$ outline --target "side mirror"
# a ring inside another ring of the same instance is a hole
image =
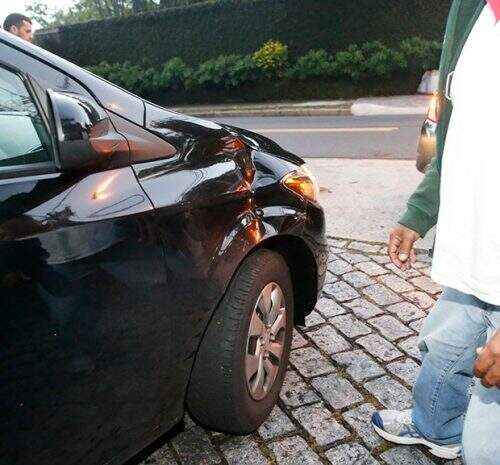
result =
[[[52,109],[58,147],[58,166],[61,171],[94,170],[103,170],[128,165],[130,160],[129,146],[126,139],[115,130],[106,112],[94,103],[85,97],[77,94],[48,90],[48,96]]]

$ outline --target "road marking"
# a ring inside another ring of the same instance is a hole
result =
[[[271,128],[251,129],[251,131],[258,133],[343,133],[341,132],[348,133],[373,132],[391,132],[399,130],[399,127],[360,127],[356,128]]]

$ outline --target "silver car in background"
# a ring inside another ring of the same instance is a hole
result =
[[[439,114],[439,100],[436,92],[432,97],[426,119],[423,124],[417,150],[418,154],[416,164],[417,168],[420,172],[425,173],[431,161],[436,155],[437,148],[436,147],[436,132]]]

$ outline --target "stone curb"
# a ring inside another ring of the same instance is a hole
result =
[[[177,108],[175,111],[197,117],[208,118],[241,117],[272,117],[295,116],[352,116],[351,107],[341,106],[343,107],[323,108],[279,108],[275,109],[271,108],[252,110],[237,109],[233,110],[220,110],[212,109],[202,110]]]
[[[188,105],[172,108],[176,111],[193,116],[209,118],[238,117],[293,116],[340,116],[395,115],[426,115],[430,97],[418,95],[408,96],[373,97],[351,100],[265,103],[261,104],[255,103],[203,105]]]

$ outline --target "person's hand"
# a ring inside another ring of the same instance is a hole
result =
[[[388,254],[393,264],[403,271],[405,271],[411,268],[412,264],[416,262],[416,258],[413,246],[416,241],[420,238],[419,234],[405,226],[399,224],[391,231],[388,249]]]
[[[483,349],[479,352],[479,356],[474,366],[474,372],[475,376],[481,379],[481,383],[487,388],[496,387],[500,388],[500,329]]]

